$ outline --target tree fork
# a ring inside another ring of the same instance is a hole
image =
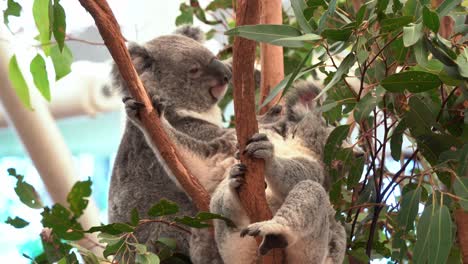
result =
[[[240,147],[240,158],[242,163],[246,165],[248,169],[245,176],[246,183],[239,193],[241,202],[249,217],[251,222],[256,222],[268,220],[272,218],[272,214],[267,203],[265,195],[264,168],[264,161],[251,159],[243,153],[248,139],[252,137],[258,131],[258,127],[255,110],[255,91],[254,68],[256,48],[256,42],[235,36],[233,48],[233,71],[234,101],[236,132]],[[260,19],[260,0],[238,0],[236,7],[236,26],[258,24]],[[283,263],[283,256],[281,250],[273,250],[271,253],[263,258],[263,263]]]
[[[198,179],[191,174],[182,163],[181,159],[162,126],[159,118],[134,67],[119,26],[112,11],[109,6],[106,0],[80,0],[81,4],[92,16],[103,40],[115,62],[123,79],[126,83],[129,89],[130,94],[137,100],[144,103],[145,107],[140,113],[141,120],[144,126],[150,135],[152,140],[157,146],[160,153],[183,188],[192,199],[197,207],[199,211],[209,211],[210,196],[198,180]]]
[[[262,104],[270,93],[271,89],[277,85],[284,77],[283,47],[264,43],[260,43],[261,51],[261,69],[262,73],[261,77],[260,100],[260,104]],[[261,13],[260,22],[263,24],[282,24],[282,0],[261,0]],[[277,96],[266,105],[260,109],[260,114],[264,114],[281,99],[281,91]]]

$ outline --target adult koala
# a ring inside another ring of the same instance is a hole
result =
[[[142,45],[130,45],[129,50],[134,65],[149,95],[154,101],[166,101],[165,118],[181,137],[179,141],[184,141],[183,135],[189,135],[201,143],[211,142],[212,151],[231,147],[225,137],[230,137],[221,126],[221,112],[217,105],[219,99],[223,98],[231,73],[230,69],[200,43],[202,34],[199,30],[189,27],[183,27],[171,35],[158,37]],[[179,215],[193,215],[197,212],[192,202],[178,186],[176,179],[171,179],[158,152],[154,153],[148,145],[141,131],[132,122],[127,121],[125,129],[117,154],[111,178],[109,193],[109,223],[130,221],[130,213],[135,207],[144,218],[151,206],[163,198],[176,202],[180,207]],[[160,237],[171,237],[177,240],[178,250],[182,253],[189,255],[188,242],[190,238],[187,234],[176,229],[161,224],[146,224],[135,233],[140,243],[146,243],[150,249],[154,245],[150,242]],[[125,97],[128,96],[128,92],[115,66],[113,72],[114,86],[120,87]],[[222,139],[219,142],[213,139]]]

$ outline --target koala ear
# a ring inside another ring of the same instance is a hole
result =
[[[285,96],[285,103],[286,101],[288,119],[292,121],[300,121],[304,116],[308,112],[314,110],[317,104],[314,100],[321,90],[311,81],[299,80],[293,86],[288,92]]]
[[[198,42],[203,43],[205,39],[204,34],[204,32],[198,27],[197,27],[190,25],[184,25],[176,29],[175,34],[183,35],[187,37],[191,38],[197,41]]]
[[[147,49],[143,46],[139,45],[135,43],[130,43],[129,47],[128,49],[134,65],[136,69],[139,74],[145,70],[145,69],[149,68],[153,65],[154,61],[154,60],[150,55]]]

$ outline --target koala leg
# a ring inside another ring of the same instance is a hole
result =
[[[259,254],[267,254],[272,248],[287,248],[288,263],[321,263],[328,254],[329,226],[328,209],[330,205],[328,200],[328,196],[323,187],[314,181],[307,180],[300,182],[292,189],[282,205],[271,220],[261,222],[253,223],[241,231],[241,236],[262,236],[263,240],[259,248]]]
[[[199,229],[191,228],[190,249],[190,258],[193,264],[203,264],[207,263],[214,264],[223,264],[223,262],[216,246],[216,244],[209,229]]]
[[[246,170],[245,166],[241,164],[235,164],[232,168],[228,176],[221,182],[212,196],[210,204],[210,211],[228,218],[234,223],[236,227],[228,226],[223,220],[214,220],[215,234],[216,243],[220,254],[225,264],[252,264],[256,263],[257,255],[257,245],[255,240],[251,237],[245,238],[241,238],[239,234],[241,228],[247,226],[250,222],[249,218],[240,203],[237,191],[240,186],[244,183],[243,176]]]

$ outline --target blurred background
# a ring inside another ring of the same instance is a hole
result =
[[[100,223],[107,223],[107,191],[115,154],[119,144],[124,125],[124,118],[120,96],[114,92],[110,84],[109,72],[111,65],[111,58],[97,30],[91,17],[77,1],[63,1],[62,4],[66,12],[68,45],[73,53],[72,73],[56,82],[51,81],[51,103],[47,102],[35,89],[31,89],[31,102],[37,115],[49,110],[53,118],[51,122],[39,118],[39,125],[44,128],[59,129],[57,135],[65,140],[66,146],[58,156],[66,156],[71,152],[76,180],[85,180],[91,176],[94,202]],[[16,168],[17,172],[25,176],[25,181],[33,185],[46,205],[52,204],[52,200],[46,189],[33,161],[26,150],[28,144],[33,144],[39,137],[54,137],[54,133],[45,133],[35,127],[26,128],[26,134],[14,130],[4,109],[0,110],[0,174],[2,178],[0,186],[0,222],[4,222],[8,216],[16,215],[26,217],[31,223],[21,230],[5,224],[0,224],[0,263],[30,263],[21,253],[31,256],[37,256],[42,250],[39,234],[42,230],[40,210],[35,210],[23,205],[15,194],[16,179],[7,175],[7,168]],[[182,1],[145,0],[108,0],[120,24],[125,38],[130,41],[142,43],[160,35],[169,34],[175,30],[175,18],[180,14],[179,7]],[[34,38],[38,34],[31,11],[33,1],[22,1],[23,12],[20,17],[10,17],[9,30],[0,22],[0,58],[7,59],[16,54],[20,68],[23,72],[28,84],[34,86],[29,73],[29,63],[40,48]],[[213,52],[217,52],[222,45],[215,38],[205,43]],[[46,153],[35,153],[54,166],[54,160],[57,156],[50,156]],[[0,10],[5,10],[8,1],[0,1]],[[4,92],[1,96],[4,102],[12,102]],[[23,143],[18,134],[30,139]],[[194,20],[195,25],[207,26]],[[59,139],[45,139],[53,142]],[[52,66],[47,61],[47,69]]]

